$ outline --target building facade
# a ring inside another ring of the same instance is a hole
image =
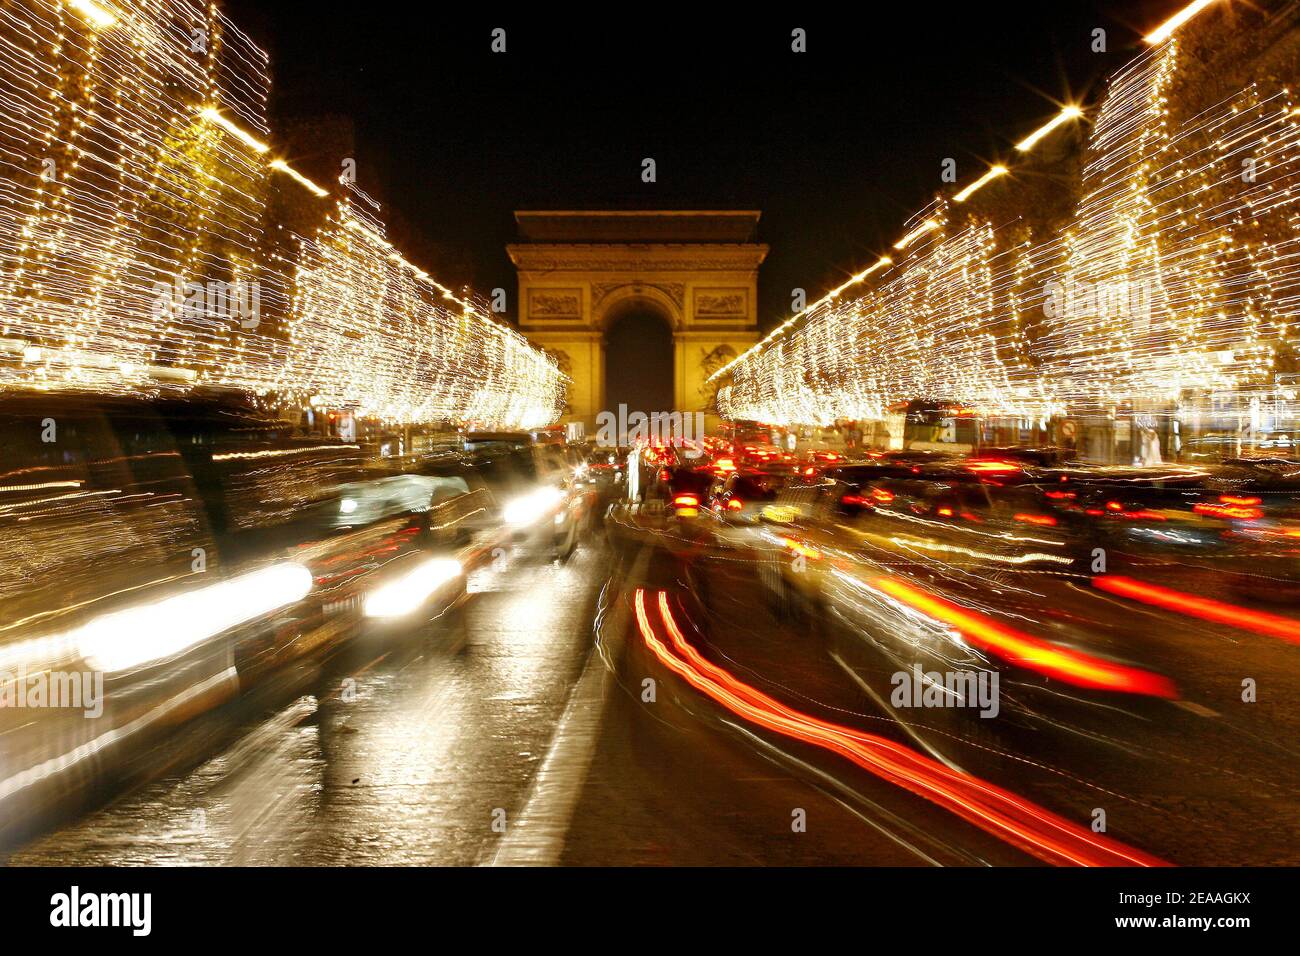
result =
[[[674,408],[639,410],[712,413],[713,391],[707,380],[715,370],[757,342],[757,273],[769,247],[753,241],[760,215],[758,211],[516,211],[520,240],[507,248],[518,273],[518,310],[521,333],[553,355],[571,380],[564,422],[582,422],[591,434],[599,412],[607,410],[606,384],[623,370],[606,366],[606,333],[621,319],[634,312],[658,316],[672,340]]]

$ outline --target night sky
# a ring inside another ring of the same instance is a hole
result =
[[[760,324],[766,327],[788,314],[791,288],[804,286],[812,297],[878,256],[900,233],[900,224],[938,189],[941,160],[956,157],[961,182],[1010,152],[1010,144],[1050,117],[1065,99],[1094,101],[1102,78],[1132,57],[1141,34],[1184,5],[1184,0],[1003,0],[999,2],[862,4],[856,13],[755,12],[762,4],[669,8],[658,4],[546,5],[545,16],[469,6],[469,14],[442,4],[353,4],[335,9],[287,0],[236,0],[225,8],[273,56],[273,126],[341,113],[354,122],[360,187],[383,201],[392,236],[411,258],[452,283],[509,290],[512,313],[516,279],[503,246],[515,237],[515,208],[750,208],[763,210],[759,237],[773,248],[760,274]],[[289,156],[306,169],[338,172],[336,157]],[[808,53],[790,53],[790,30],[798,25],[808,31]],[[499,25],[507,30],[507,54],[490,53],[490,31]],[[1089,48],[1094,27],[1108,30],[1108,53],[1095,55]],[[658,183],[640,182],[641,159],[657,161]]]

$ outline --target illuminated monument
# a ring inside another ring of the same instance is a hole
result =
[[[611,329],[632,316],[653,316],[665,339],[671,337],[673,373],[672,410],[712,412],[713,392],[706,380],[714,371],[757,342],[757,273],[769,247],[753,241],[760,214],[756,211],[516,211],[520,241],[506,247],[518,272],[520,330],[535,344],[549,351],[572,379],[564,421],[583,422],[591,434],[597,413],[607,408],[607,383],[614,385],[626,370],[607,366],[606,347]]]

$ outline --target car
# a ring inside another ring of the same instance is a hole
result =
[[[483,477],[492,496],[485,518],[505,524],[515,548],[543,553],[556,560],[567,561],[591,526],[598,496],[593,488],[582,483],[583,465],[580,453],[560,443],[535,441],[530,435],[503,435],[494,433],[485,438],[475,435],[467,436],[466,443],[473,465]]]
[[[116,776],[166,730],[247,692],[287,664],[333,652],[382,621],[389,632],[417,633],[426,613],[461,600],[464,567],[475,546],[459,530],[482,506],[471,488],[447,476],[424,475],[414,482],[368,460],[360,446],[276,420],[235,394],[197,392],[187,396],[13,392],[0,397],[0,643],[0,695],[54,675],[83,694],[78,707],[0,707],[0,838],[82,796],[90,784]],[[375,503],[348,510],[342,503],[372,496]],[[83,699],[98,684],[94,702]]]
[[[761,520],[765,510],[777,504],[783,490],[791,485],[794,477],[787,472],[773,470],[746,469],[735,471],[724,471],[718,474],[709,495],[710,507],[720,518],[730,523],[752,524]]]

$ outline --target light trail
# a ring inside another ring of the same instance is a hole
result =
[[[1196,411],[1208,395],[1232,422],[1256,405],[1274,408],[1283,420],[1295,416],[1295,388],[1287,364],[1300,314],[1300,239],[1294,229],[1300,201],[1300,128],[1292,89],[1255,83],[1211,104],[1183,103],[1176,95],[1189,64],[1172,36],[1117,71],[1092,120],[1074,213],[1062,226],[1009,199],[990,212],[970,190],[989,181],[989,173],[951,199],[939,198],[916,214],[896,247],[907,255],[852,298],[820,301],[713,376],[723,416],[779,424],[830,425],[840,420],[881,420],[908,400],[960,401],[978,417],[1003,416],[1041,423],[1059,415],[1106,418],[1120,402],[1147,403],[1165,409],[1183,401]],[[1083,112],[1072,104],[1018,144],[1024,153]]]
[[[315,395],[323,405],[395,423],[446,422],[512,428],[537,428],[558,418],[567,384],[555,361],[493,315],[477,297],[456,293],[407,260],[385,237],[377,206],[351,182],[342,182],[335,200],[307,204],[291,223],[278,221],[280,190],[303,187],[324,201],[331,194],[273,153],[266,108],[271,89],[269,57],[214,5],[193,0],[122,0],[111,5],[90,0],[19,0],[0,9],[0,82],[9,97],[0,139],[0,356],[0,388],[77,388],[110,392],[231,386],[299,413]],[[190,49],[195,36],[203,37],[203,50]]]
[[[1092,578],[1092,586],[1109,593],[1181,614],[1281,639],[1293,643],[1300,644],[1300,620],[1242,607],[1121,576],[1107,575]]]
[[[934,620],[952,627],[969,643],[1011,663],[1078,687],[1175,699],[1178,695],[1175,683],[1164,676],[1143,669],[1115,663],[1078,651],[1062,647],[1006,626],[985,615],[938,597],[922,589],[893,578],[875,577],[866,582],[872,587]]]
[[[950,768],[886,738],[828,722],[790,708],[736,678],[705,659],[686,640],[674,619],[666,592],[658,592],[659,615],[673,645],[672,650],[656,635],[646,608],[646,591],[640,588],[635,592],[634,608],[643,641],[661,663],[711,699],[754,724],[841,755],[863,769],[920,796],[1035,857],[1055,865],[1102,866],[1168,866],[1161,859],[1084,828],[991,783]]]

